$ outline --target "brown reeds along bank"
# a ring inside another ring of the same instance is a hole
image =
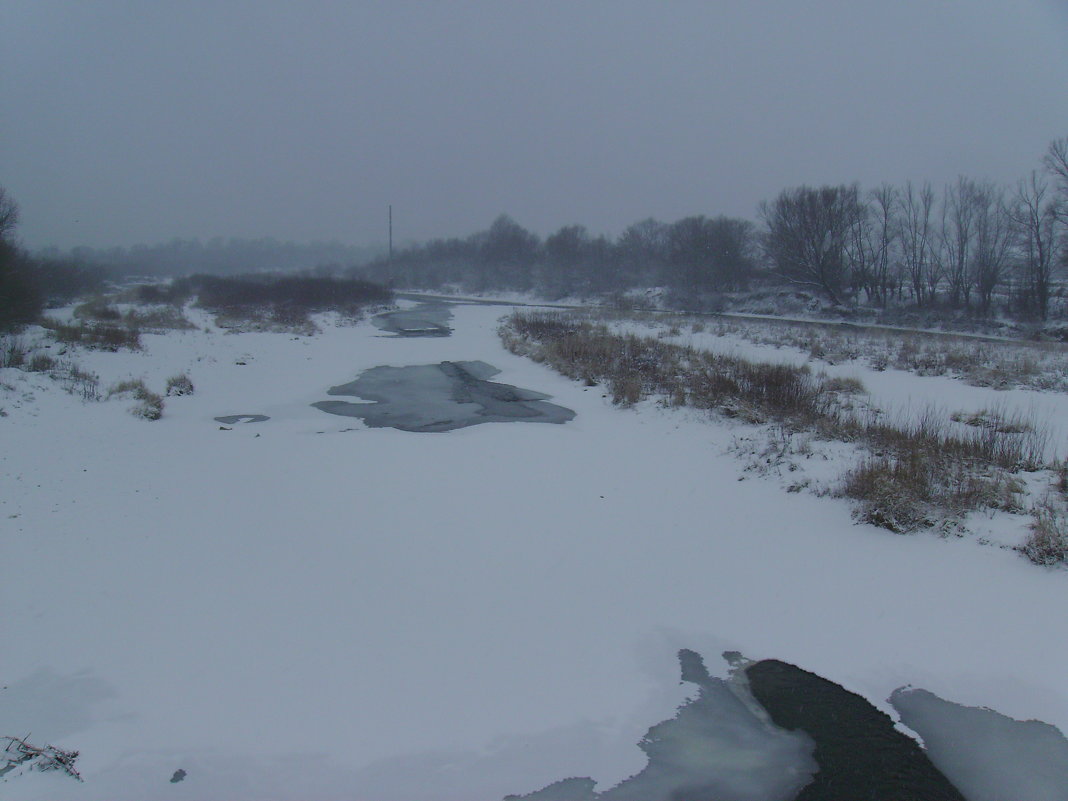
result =
[[[793,432],[810,431],[820,438],[853,443],[866,452],[862,462],[843,474],[836,494],[856,501],[855,518],[903,534],[984,508],[1022,513],[1023,485],[1016,473],[1048,468],[1049,428],[1027,416],[996,410],[986,413],[980,422],[960,428],[947,414],[931,407],[914,416],[894,421],[870,409],[858,409],[844,399],[863,391],[861,383],[813,373],[809,367],[756,362],[736,356],[712,353],[650,337],[614,332],[606,325],[566,312],[514,312],[499,331],[505,345],[513,352],[547,364],[568,377],[607,387],[614,403],[628,405],[655,396],[667,404],[712,410],[750,423],[774,422]],[[1050,547],[1022,551],[1035,561],[1049,561]],[[1049,531],[1049,521],[1036,519],[1036,530]]]

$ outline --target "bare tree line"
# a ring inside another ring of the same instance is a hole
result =
[[[649,287],[666,288],[670,305],[693,307],[715,301],[715,297],[760,285],[787,284],[824,296],[832,304],[955,310],[986,316],[998,312],[1039,320],[1068,311],[1068,298],[1057,280],[1068,259],[1068,139],[1052,141],[1039,168],[1010,188],[963,177],[938,191],[928,183],[884,184],[866,192],[854,185],[787,188],[758,208],[759,224],[741,218],[692,216],[667,224],[650,218],[630,225],[615,240],[591,234],[583,225],[566,225],[543,239],[503,214],[486,230],[461,238],[439,239],[401,249],[394,254],[344,268],[337,263],[340,245],[329,251],[329,261],[299,264],[320,274],[346,274],[396,286],[432,289],[450,285],[470,291],[526,290],[547,297],[596,296]],[[42,304],[102,283],[105,262],[118,273],[141,272],[176,273],[278,270],[277,257],[293,263],[296,247],[273,243],[174,242],[162,247],[76,253],[80,258],[31,257],[14,244],[18,207],[0,186],[0,328],[32,320]],[[204,254],[226,256],[225,263],[202,265]]]
[[[755,282],[779,281],[820,294],[834,305],[857,303],[884,309],[889,306],[952,309],[988,316],[995,311],[1044,320],[1050,316],[1056,278],[1068,251],[1068,137],[1051,143],[1042,166],[1011,188],[963,177],[938,191],[928,183],[885,184],[865,192],[855,185],[788,188],[758,209],[761,226],[738,218],[693,216],[669,224],[650,219],[630,225],[616,240],[593,236],[581,225],[565,225],[542,241],[506,215],[498,218],[488,230],[463,238],[436,240],[399,251],[391,261],[380,259],[355,270],[371,278],[400,285],[429,288],[451,284],[473,291],[527,290],[554,297],[597,294],[660,285],[682,299],[745,289]]]
[[[1068,137],[1051,143],[1041,171],[1035,170],[1011,188],[962,177],[937,194],[929,183],[899,187],[886,184],[863,194],[858,186],[793,187],[759,208],[765,226],[764,251],[773,267],[790,283],[818,290],[836,305],[854,297],[884,308],[892,301],[924,307],[938,305],[990,314],[999,293],[1007,298],[1009,310],[1047,320],[1056,271],[1065,266],[1068,229]]]

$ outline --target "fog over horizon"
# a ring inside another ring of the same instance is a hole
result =
[[[393,204],[395,242],[470,234],[504,212],[542,236],[573,222],[613,237],[631,223],[650,216],[667,221],[694,214],[755,217],[757,203],[797,184],[931,182],[936,189],[960,175],[1010,184],[1037,168],[1050,140],[1068,135],[1068,4],[1062,0],[902,2],[758,0],[754,2],[377,2],[182,2],[7,0],[0,14],[0,183],[21,207],[20,239],[27,247],[124,246],[183,238],[270,238],[361,245],[385,242],[387,205]]]

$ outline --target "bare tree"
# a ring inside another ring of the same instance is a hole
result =
[[[941,236],[941,254],[944,258],[943,271],[948,282],[950,295],[950,304],[954,307],[969,306],[972,286],[969,271],[974,240],[975,216],[975,183],[961,176],[954,185],[946,187],[943,194]]]
[[[537,237],[525,229],[509,216],[501,214],[491,225],[481,242],[478,277],[481,287],[530,289],[532,268],[537,258],[539,243]]]
[[[681,219],[669,227],[667,240],[669,264],[673,268],[675,285],[687,291],[728,291],[745,288],[755,267],[753,225],[749,221],[721,216],[713,219],[697,216]]]
[[[1020,181],[1017,187],[1011,212],[1011,219],[1014,226],[1021,257],[1022,281],[1026,302],[1038,313],[1042,320],[1047,320],[1051,280],[1061,249],[1062,240],[1058,230],[1058,220],[1062,217],[1064,204],[1058,196],[1052,193],[1046,180],[1033,170],[1029,179]]]
[[[1044,165],[1049,173],[1054,177],[1058,184],[1058,189],[1060,200],[1058,215],[1062,222],[1068,223],[1068,136],[1051,142],[1044,159]]]
[[[13,233],[19,221],[19,213],[18,206],[2,186],[0,186],[0,241],[6,241]]]
[[[991,310],[993,294],[1004,281],[1008,268],[1012,233],[1008,208],[1004,198],[1003,190],[991,184],[982,184],[975,187],[973,202],[975,210],[975,236],[972,263],[970,272],[979,300],[980,310],[985,314]]]
[[[914,299],[918,306],[924,306],[931,298],[928,283],[931,272],[936,272],[932,252],[934,192],[927,182],[916,192],[911,182],[907,182],[904,189],[897,197],[898,213],[898,226],[902,260],[907,279],[912,290]]]
[[[620,266],[629,284],[636,285],[644,284],[651,285],[668,280],[667,268],[668,254],[668,238],[669,226],[654,219],[649,218],[631,225],[620,235],[616,246],[619,256]]]
[[[897,200],[897,190],[888,183],[868,192],[868,202],[861,207],[857,222],[853,226],[851,252],[853,257],[863,268],[861,285],[869,301],[875,301],[885,309],[894,286],[895,248],[897,237],[894,210]]]
[[[847,186],[801,187],[784,190],[772,203],[761,203],[760,214],[766,226],[765,245],[767,254],[781,275],[793,283],[814,288],[824,293],[835,305],[842,302],[849,263],[850,236],[863,211],[857,185]]]

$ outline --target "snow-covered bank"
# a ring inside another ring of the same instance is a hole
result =
[[[316,337],[195,331],[144,337],[146,352],[77,356],[108,383],[142,375],[158,391],[167,376],[186,371],[197,394],[168,400],[162,421],[135,420],[120,401],[86,405],[34,376],[4,370],[6,418],[0,419],[3,647],[0,656],[0,730],[80,750],[84,785],[60,776],[26,775],[3,785],[8,798],[243,798],[493,799],[543,786],[565,775],[593,775],[606,787],[644,766],[636,741],[683,700],[675,660],[679,647],[711,655],[727,649],[794,662],[859,692],[893,715],[887,696],[909,682],[956,702],[1068,727],[1068,624],[1060,614],[1067,576],[967,540],[903,537],[852,524],[846,503],[782,491],[770,481],[739,481],[739,463],[727,451],[737,431],[695,411],[612,407],[601,393],[504,351],[494,333],[502,308],[458,305],[451,338],[383,338],[370,324],[324,328]],[[578,415],[561,426],[483,425],[435,435],[373,428],[311,408],[332,387],[372,367],[475,360],[502,369],[494,380],[543,392]],[[254,413],[271,420],[221,431],[215,416]],[[179,767],[188,778],[168,783]]]

